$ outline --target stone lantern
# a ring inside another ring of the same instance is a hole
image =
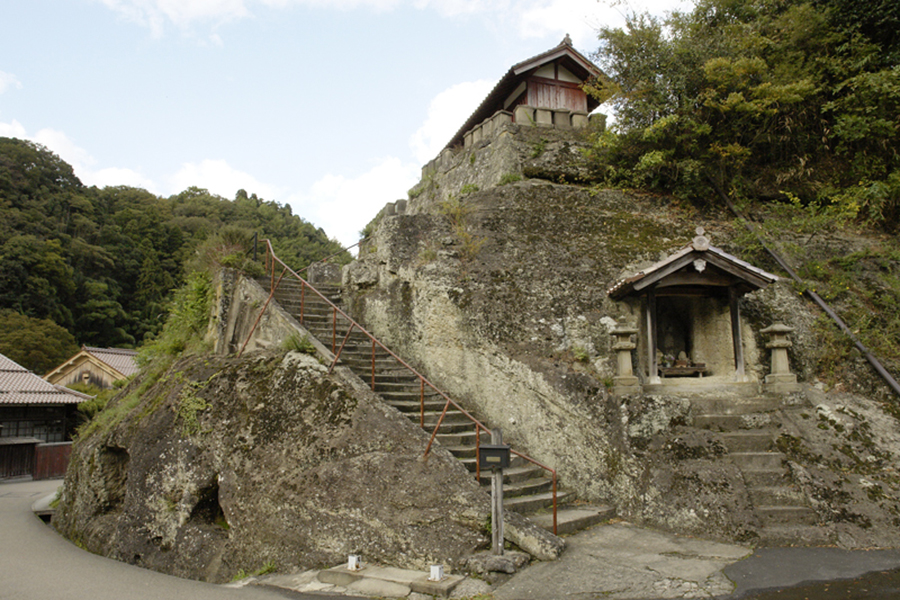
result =
[[[795,374],[791,373],[789,364],[788,349],[792,346],[792,342],[788,339],[788,334],[794,331],[794,328],[780,323],[776,323],[762,330],[761,333],[771,335],[771,339],[765,346],[771,350],[771,373],[765,377],[765,391],[777,393],[791,393],[799,390],[800,388]]]
[[[636,344],[631,341],[632,335],[637,334],[639,330],[635,327],[627,324],[625,317],[620,317],[617,327],[610,332],[617,339],[613,347],[617,354],[617,375],[613,377],[614,384],[613,393],[617,395],[625,395],[637,393],[641,391],[639,380],[634,374],[632,366],[632,350],[636,349]]]

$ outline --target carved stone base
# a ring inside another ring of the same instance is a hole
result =
[[[770,374],[765,377],[764,390],[770,393],[784,394],[796,392],[801,389],[797,381],[796,375],[789,373],[780,373],[778,374]]]
[[[619,396],[629,395],[642,392],[638,377],[632,376],[613,376],[614,385],[612,389],[614,395]]]

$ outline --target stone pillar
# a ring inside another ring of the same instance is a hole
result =
[[[572,127],[571,118],[571,111],[568,109],[553,109],[553,123],[556,128],[563,129],[569,129]]]
[[[549,109],[537,108],[535,111],[535,121],[538,126],[542,126],[553,127],[553,111]]]
[[[520,125],[535,125],[534,116],[534,108],[527,105],[519,105],[515,107],[514,114],[514,121]]]
[[[614,395],[625,395],[637,393],[641,391],[638,378],[633,373],[631,352],[637,347],[631,340],[632,335],[639,333],[637,328],[626,323],[625,318],[621,317],[616,327],[611,333],[617,339],[613,347],[617,354],[617,375],[613,377],[614,384],[613,391]]]
[[[508,111],[502,111],[502,110],[495,113],[492,118],[493,124],[493,129],[495,133],[502,127],[505,125],[513,122],[513,115]]]
[[[472,133],[472,145],[479,143],[482,139],[483,135],[483,129],[481,123],[473,128]]]
[[[441,172],[446,172],[450,167],[452,163],[453,153],[449,148],[444,150],[439,154],[440,160]]]
[[[572,123],[572,127],[576,129],[582,129],[588,126],[589,120],[588,112],[573,111],[571,117]]]
[[[800,389],[796,376],[790,370],[788,354],[787,350],[792,346],[792,342],[787,337],[789,333],[793,332],[794,328],[780,323],[776,323],[762,330],[761,333],[771,335],[771,339],[765,346],[771,350],[771,373],[765,377],[764,387],[767,392],[780,393],[791,393]]]

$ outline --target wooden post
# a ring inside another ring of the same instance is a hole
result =
[[[729,289],[729,302],[734,352],[735,370],[735,377],[736,381],[744,381],[745,377],[743,350],[740,322],[739,296],[732,285]]]
[[[661,383],[658,372],[657,351],[658,344],[657,323],[657,302],[655,290],[650,288],[647,294],[647,308],[646,319],[648,346],[648,377],[647,382],[651,384],[657,384]]]
[[[492,553],[495,555],[503,555],[504,535],[503,504],[503,470],[499,468],[494,468],[492,476]],[[501,428],[497,427],[492,430],[491,443],[494,445],[502,445],[502,433]]]

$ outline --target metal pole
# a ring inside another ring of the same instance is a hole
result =
[[[889,373],[878,359],[856,336],[846,324],[833,310],[815,291],[807,289],[803,293],[816,303],[835,323],[842,332],[849,337],[859,351],[896,395],[900,396],[900,383]],[[731,211],[742,220],[746,228],[755,235],[764,249],[794,281],[803,285],[803,280],[799,277],[783,258],[768,246],[756,229],[755,225],[742,215],[722,189],[713,179],[709,178],[710,182]]]
[[[495,555],[503,555],[504,535],[503,502],[503,472],[502,468],[494,468],[492,479],[492,553]],[[491,443],[495,445],[502,445],[502,433],[501,428],[497,427],[492,430],[491,437]]]

